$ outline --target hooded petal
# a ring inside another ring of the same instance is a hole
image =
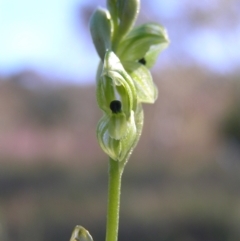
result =
[[[122,110],[126,115],[129,119],[130,111],[135,108],[136,104],[136,92],[134,84],[132,79],[128,73],[126,72],[117,56],[111,51],[107,51],[105,56],[101,74],[97,81],[97,100],[100,108],[102,109],[107,113],[111,113],[110,107],[110,103],[115,100],[119,100],[122,104]]]

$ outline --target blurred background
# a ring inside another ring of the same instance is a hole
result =
[[[119,240],[178,241],[240,241],[240,78],[240,2],[236,0],[213,0],[209,1],[173,0],[142,0],[141,10],[137,25],[149,21],[159,22],[167,28],[171,42],[169,48],[162,53],[152,71],[153,76],[159,90],[159,97],[155,105],[145,105],[145,123],[141,139],[126,168],[123,177]],[[107,159],[98,146],[95,131],[97,123],[102,114],[98,109],[95,98],[95,75],[98,62],[98,57],[93,46],[88,29],[88,21],[91,14],[97,6],[105,7],[105,0],[45,0],[39,1],[21,0],[0,0],[0,185],[0,241],[68,241],[75,224],[84,225],[96,240],[104,240],[107,198]]]

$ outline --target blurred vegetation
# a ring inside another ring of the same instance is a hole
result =
[[[213,75],[196,68],[178,69],[162,72],[160,80],[157,72],[153,73],[159,88],[159,99],[155,106],[144,105],[146,111],[144,131],[140,142],[128,164],[123,180],[122,204],[119,240],[178,241],[237,241],[240,237],[239,227],[240,223],[240,193],[239,166],[240,154],[235,151],[239,149],[239,119],[238,84],[236,75],[226,77]],[[61,85],[55,86],[31,76],[36,86],[30,88],[19,80],[31,73],[23,73],[8,79],[2,79],[0,83],[0,117],[0,154],[1,158],[0,181],[0,240],[37,241],[68,240],[73,227],[77,224],[83,225],[89,229],[95,240],[104,240],[107,195],[107,161],[97,144],[95,136],[95,127],[100,115],[101,115],[95,103],[94,86],[73,86]],[[232,146],[233,137],[235,141]]]

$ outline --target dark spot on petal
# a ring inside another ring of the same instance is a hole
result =
[[[138,62],[144,65],[146,65],[146,61],[145,58],[140,58],[142,59],[138,60]]]
[[[110,109],[111,109],[113,113],[117,113],[121,112],[121,110],[122,106],[121,101],[117,100],[113,100],[110,104]]]

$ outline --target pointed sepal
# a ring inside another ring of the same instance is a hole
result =
[[[134,24],[139,12],[140,6],[140,1],[138,0],[118,0],[112,1],[114,0],[108,0],[107,3],[108,8],[113,19],[114,25],[114,40],[120,41],[125,34],[127,34]]]
[[[124,35],[128,33],[129,31],[133,26],[138,15],[140,7],[140,1],[138,0],[119,0],[118,3],[118,22],[119,20],[118,30],[116,38],[117,38],[121,39]]]
[[[90,18],[90,30],[93,42],[100,58],[103,60],[105,55],[106,50],[111,49],[111,44],[113,32],[113,25],[110,13],[105,9],[101,8],[97,8]]]
[[[131,146],[128,146],[128,148],[125,152],[123,156],[124,164],[125,165],[130,157],[140,138],[142,131],[144,119],[144,115],[143,111],[142,106],[139,102],[135,110],[134,115],[134,119],[136,128],[136,132],[134,136],[132,139]],[[124,147],[127,143],[124,142],[127,141],[123,139],[122,142],[122,146]]]

